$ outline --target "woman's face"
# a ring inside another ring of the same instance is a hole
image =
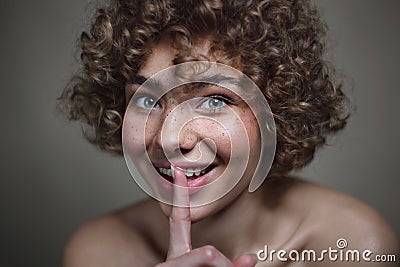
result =
[[[248,153],[247,163],[243,175],[237,185],[223,197],[209,204],[197,207],[191,207],[191,221],[198,221],[216,212],[231,202],[242,192],[247,192],[247,187],[258,162],[260,150],[260,135],[258,125],[253,113],[240,96],[225,88],[210,84],[203,84],[199,86],[181,86],[169,91],[157,101],[149,88],[147,93],[132,97],[140,86],[140,82],[126,87],[126,103],[135,111],[129,113],[132,118],[132,122],[128,129],[134,136],[143,126],[136,123],[141,113],[151,112],[145,123],[144,145],[149,158],[159,177],[146,177],[145,179],[160,179],[163,190],[171,190],[172,183],[171,159],[174,166],[183,169],[188,179],[191,194],[211,194],[213,190],[218,191],[226,184],[222,183],[215,186],[211,185],[205,192],[197,192],[196,188],[207,185],[220,178],[227,169],[229,162],[234,160],[241,161],[240,155]],[[173,65],[176,52],[168,42],[164,41],[152,46],[151,52],[138,72],[138,76],[143,80]],[[216,61],[208,55],[208,47],[206,42],[194,47],[196,54],[205,56],[212,61]],[[196,108],[196,112],[200,113],[202,117],[190,120],[190,112],[183,103],[189,103]],[[168,157],[168,152],[172,153],[178,148],[187,161],[175,160]],[[134,152],[136,144],[134,138],[128,138],[124,145]],[[174,121],[185,120],[185,124],[177,131]],[[170,206],[160,203],[164,213],[169,216]],[[235,147],[236,155],[232,155],[232,143]],[[224,123],[219,123],[215,118],[220,118]],[[247,134],[248,142],[240,141],[245,139]]]

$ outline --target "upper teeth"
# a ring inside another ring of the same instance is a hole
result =
[[[192,175],[198,176],[205,173],[205,169],[198,168],[194,169],[192,168],[190,168],[185,170],[183,169],[184,174],[188,177],[194,176]],[[172,177],[172,170],[169,168],[159,168],[159,172],[163,174],[165,174],[171,177]]]

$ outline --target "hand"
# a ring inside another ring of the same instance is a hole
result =
[[[178,168],[174,168],[174,183],[178,186],[174,186],[173,204],[169,220],[170,224],[170,231],[169,248],[166,262],[157,264],[156,267],[188,266],[193,267],[199,266],[222,267],[254,267],[256,263],[256,259],[251,255],[246,254],[238,257],[233,262],[226,258],[222,253],[212,246],[208,245],[192,250],[190,233],[191,225],[189,202],[189,194],[186,176],[184,175],[183,171]],[[178,207],[174,203],[185,204],[186,207]]]

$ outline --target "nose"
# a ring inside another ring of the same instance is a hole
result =
[[[190,152],[196,145],[199,141],[199,134],[195,126],[195,122],[189,111],[182,107],[178,107],[171,111],[166,115],[160,128],[155,137],[155,141],[157,145],[162,148],[165,154],[169,157],[175,157],[179,155],[179,151],[184,155]]]

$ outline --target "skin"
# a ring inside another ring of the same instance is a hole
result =
[[[254,166],[250,166],[236,188],[221,199],[209,205],[196,208],[182,208],[161,204],[152,199],[141,202],[84,224],[72,237],[66,247],[64,258],[64,266],[155,266],[163,267],[172,266],[254,266],[257,262],[251,253],[255,253],[266,245],[271,249],[288,251],[292,250],[313,249],[320,251],[329,247],[336,249],[336,241],[340,238],[345,238],[349,244],[348,248],[362,250],[369,249],[375,254],[395,254],[398,262],[400,257],[399,252],[399,241],[395,233],[379,214],[370,207],[351,197],[293,177],[281,177],[267,180],[255,193],[249,193],[247,189]],[[202,122],[201,128],[191,124],[181,135],[179,142],[188,154],[195,150],[198,138],[190,138],[194,135],[202,137],[210,132],[216,142],[221,170],[226,167],[224,159],[229,158],[229,147],[223,138],[218,137],[218,129],[211,132],[209,122]],[[147,77],[171,65],[176,53],[167,41],[164,40],[152,46],[152,51],[138,73]],[[378,263],[330,261],[316,262],[267,262],[258,262],[256,266],[397,266],[396,263]],[[259,151],[259,132],[252,128],[254,117],[246,105],[234,106],[247,127],[251,142],[251,159],[257,159]],[[157,132],[158,123],[150,123],[146,137],[146,147],[151,158],[161,157]],[[174,187],[173,192],[174,203],[178,201],[189,202],[190,197],[187,190]],[[196,44],[195,49],[198,54],[208,57],[211,62],[217,60],[208,54],[207,41]],[[175,168],[175,184],[183,187],[187,184],[186,178],[180,168]],[[183,96],[176,93],[166,97],[166,109],[172,108],[173,100],[183,100]],[[127,102],[135,90],[134,86],[127,88]]]

